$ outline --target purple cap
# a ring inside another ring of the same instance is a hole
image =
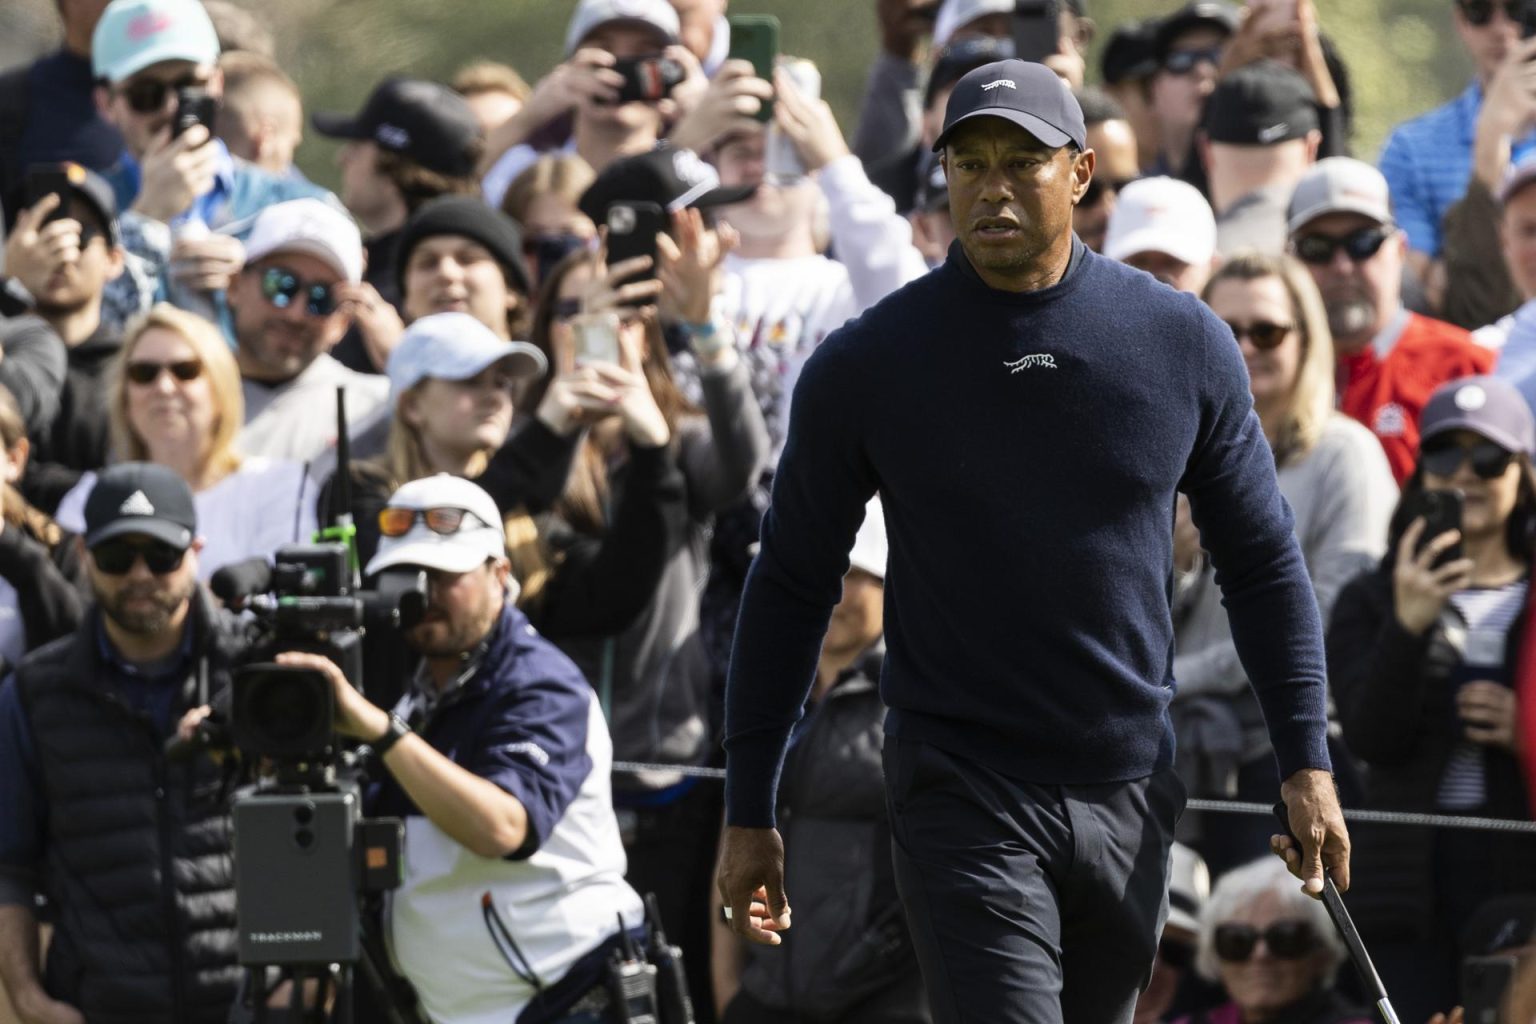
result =
[[[1457,379],[1440,386],[1431,396],[1420,417],[1420,447],[1434,436],[1456,429],[1470,430],[1514,453],[1531,454],[1536,448],[1536,419],[1519,390],[1507,380],[1490,376],[1477,376]]]

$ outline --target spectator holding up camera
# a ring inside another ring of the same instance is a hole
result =
[[[164,288],[175,288],[179,303],[213,292],[242,262],[242,249],[234,236],[249,229],[249,219],[270,204],[300,197],[332,197],[319,187],[278,177],[231,155],[224,143],[212,136],[212,112],[222,94],[223,76],[217,65],[220,50],[214,29],[201,4],[190,0],[112,0],[94,31],[92,54],[94,73],[101,79],[97,100],[125,140],[125,154],[107,176],[116,191],[126,249],[146,260]],[[191,124],[178,134],[176,122],[182,119],[181,104],[200,95],[214,102],[205,112],[211,122]],[[116,305],[118,316],[140,310]],[[130,283],[119,277],[118,289]]]
[[[664,121],[697,101],[706,84],[696,56],[679,43],[680,22],[676,10],[665,0],[581,0],[573,14],[566,34],[566,60],[538,82],[524,107],[491,134],[482,164],[484,197],[498,208],[508,186],[543,150],[559,146],[580,156],[598,173],[619,157],[648,151],[664,133]],[[639,61],[666,61],[665,69],[681,77],[656,98],[621,98],[628,80],[633,90],[636,80],[621,72]],[[566,117],[570,119],[569,138],[561,144]],[[767,83],[761,83],[761,97],[769,95]]]

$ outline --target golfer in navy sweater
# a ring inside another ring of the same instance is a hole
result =
[[[943,266],[889,297],[828,338],[806,363],[794,393],[789,431],[740,614],[727,692],[728,820],[718,884],[737,933],[771,945],[791,923],[773,801],[783,753],[814,677],[818,651],[867,499],[880,492],[891,541],[885,599],[889,651],[880,685],[889,710],[884,760],[898,882],[937,1022],[1126,1023],[1149,972],[1165,913],[1170,841],[1185,794],[1172,769],[1170,580],[1174,495],[1185,491],[1222,586],[1238,650],[1262,703],[1283,777],[1282,794],[1303,850],[1275,841],[1309,892],[1320,893],[1325,863],[1342,890],[1348,886],[1348,841],[1325,753],[1324,659],[1316,605],[1232,333],[1199,301],[1087,250],[1071,233],[1072,212],[1095,166],[1076,99],[1044,66],[1010,59],[972,72],[954,90],[939,141],[958,238]]]

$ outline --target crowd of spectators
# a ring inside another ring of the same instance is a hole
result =
[[[605,958],[646,935],[640,895],[653,894],[668,936],[682,947],[698,1021],[921,1022],[931,1019],[894,888],[880,765],[886,514],[870,503],[779,790],[788,884],[801,914],[781,946],[744,948],[724,924],[712,881],[724,805],[719,768],[722,692],[736,613],[804,359],[829,333],[960,252],[935,143],[951,90],[969,71],[1015,54],[1015,0],[875,0],[879,44],[855,125],[840,125],[796,61],[763,71],[735,54],[726,0],[571,0],[569,27],[542,68],[473,63],[445,83],[384,75],[356,112],[310,112],[259,9],[201,0],[59,0],[60,48],[0,75],[0,997],[0,1021],[216,1021],[263,998],[237,970],[230,806],[235,768],[210,752],[169,761],[163,745],[217,709],[248,625],[206,588],[217,570],[309,542],[340,513],[356,524],[355,563],[369,574],[415,567],[430,579],[427,618],[409,634],[410,661],[357,697],[337,671],[338,730],[372,748],[370,808],[407,818],[406,885],[376,921],[401,977],[387,995],[433,1021],[606,1022]],[[1348,59],[1313,0],[1196,0],[1132,23],[1097,24],[1085,0],[1061,0],[1048,65],[1077,96],[1098,163],[1072,224],[1094,259],[1120,260],[1204,301],[1232,330],[1328,632],[1332,756],[1344,807],[1536,820],[1536,643],[1527,643],[1536,530],[1536,56],[1524,0],[1443,0],[1443,18],[1476,67],[1463,93],[1393,129],[1378,155],[1358,151]],[[1181,820],[1166,929],[1136,1020],[1313,1024],[1371,1020],[1328,919],[1269,854],[1269,820],[1207,811]],[[1536,836],[1384,824],[1355,829],[1352,908],[1403,1021],[1484,997],[1462,965],[1536,951]],[[1278,768],[1187,500],[1170,509],[1175,762],[1190,797],[1274,801]],[[294,166],[306,131],[341,141],[334,194]],[[1536,1022],[1536,968],[1517,970],[1499,1021]],[[974,343],[958,322],[944,345]]]

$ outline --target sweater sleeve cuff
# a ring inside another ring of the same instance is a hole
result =
[[[725,786],[726,822],[730,826],[750,828],[772,828],[776,826],[776,793],[784,743],[775,741],[770,735],[727,739],[727,777]]]
[[[1327,734],[1326,720],[1295,722],[1288,728],[1273,737],[1273,744],[1282,782],[1300,770],[1309,769],[1318,769],[1332,773],[1332,766],[1326,740]]]

